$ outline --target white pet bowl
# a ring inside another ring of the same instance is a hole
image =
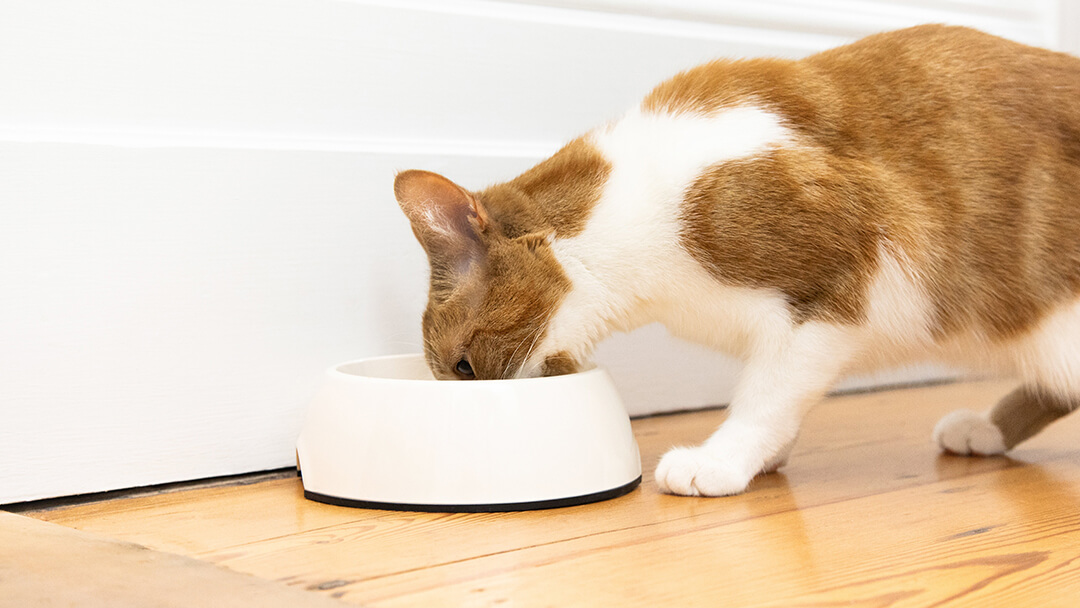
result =
[[[632,491],[641,481],[640,457],[627,415],[607,373],[600,369],[562,376],[517,380],[435,381],[420,354],[367,359],[341,364],[328,372],[322,388],[312,402],[296,448],[306,498],[331,504],[369,508],[422,511],[509,511],[564,507],[613,498]]]

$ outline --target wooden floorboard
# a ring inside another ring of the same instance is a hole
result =
[[[304,500],[299,479],[278,479],[240,487],[206,488],[29,513],[38,518],[160,550],[190,556],[237,571],[366,606],[571,606],[688,605],[867,606],[984,605],[1009,598],[1010,605],[1075,606],[1080,592],[1080,418],[1063,420],[1005,458],[969,458],[941,455],[928,437],[938,417],[958,407],[984,409],[1012,388],[1008,383],[983,381],[831,398],[810,414],[790,464],[778,474],[762,477],[742,496],[718,499],[682,498],[658,494],[650,475],[666,447],[701,442],[726,415],[718,410],[642,419],[633,423],[646,471],[642,488],[620,499],[573,508],[510,514],[436,514],[369,511],[328,506]]]
[[[0,512],[0,606],[15,608],[56,607],[103,608],[185,608],[193,606],[211,606],[223,608],[330,608],[347,605],[329,598],[288,588],[281,584],[215,567],[207,562],[173,554],[149,550],[144,547],[5,512]]]

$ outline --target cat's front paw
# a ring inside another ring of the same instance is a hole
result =
[[[946,415],[938,422],[933,431],[933,439],[943,450],[962,455],[980,455],[984,456],[1002,454],[1007,450],[1001,431],[986,417],[970,410],[957,410]]]
[[[705,447],[695,448],[674,448],[663,456],[656,470],[655,478],[660,490],[672,494],[687,496],[725,496],[738,494],[744,491],[754,476],[741,471],[729,461],[718,457]]]

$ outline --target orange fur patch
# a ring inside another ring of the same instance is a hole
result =
[[[532,232],[552,232],[560,238],[566,238],[580,233],[584,228],[590,212],[597,202],[611,170],[609,162],[582,137],[566,145],[554,155],[511,181],[495,185],[476,194],[478,199],[488,208],[507,236],[518,236]]]

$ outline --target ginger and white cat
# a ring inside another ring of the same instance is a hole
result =
[[[804,416],[842,374],[930,358],[1018,376],[1023,385],[983,415],[961,410],[945,417],[933,432],[942,449],[964,454],[1000,454],[1080,405],[1080,58],[1025,46],[962,27],[923,26],[874,36],[797,61],[766,59],[712,62],[673,77],[622,118],[586,134],[514,180],[473,193],[434,173],[410,170],[397,175],[395,193],[431,263],[430,301],[423,318],[426,357],[437,378],[512,378],[572,372],[588,361],[596,343],[610,334],[659,320],[675,334],[740,357],[746,362],[725,423],[701,446],[672,449],[660,462],[655,475],[661,489],[675,494],[716,496],[742,493],[754,476],[785,464]]]

